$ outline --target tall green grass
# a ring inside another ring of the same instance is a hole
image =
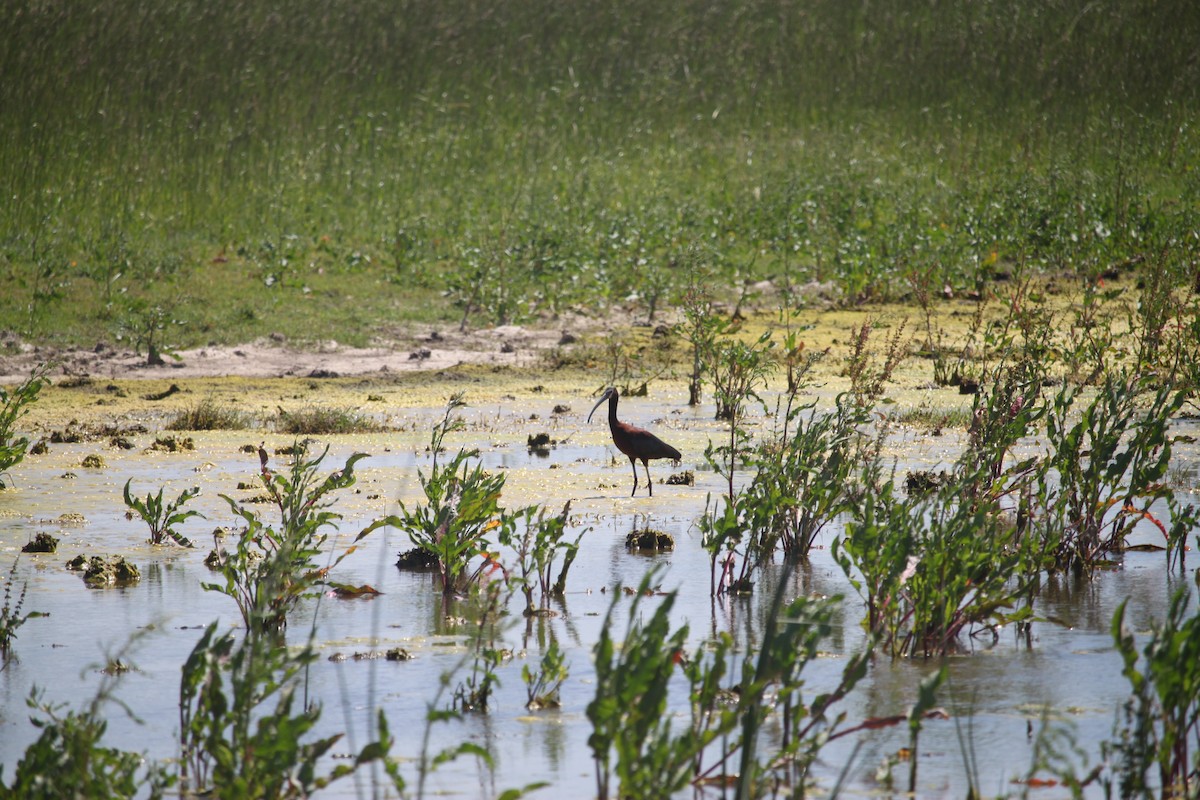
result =
[[[836,282],[850,300],[899,293],[906,270],[932,270],[953,283],[970,284],[1001,262],[1093,270],[1168,249],[1180,265],[1195,257],[1197,216],[1195,109],[1200,76],[1192,45],[1200,36],[1200,11],[1188,2],[997,4],[791,2],[480,2],[168,2],[75,3],[16,0],[0,12],[0,315],[25,335],[86,343],[122,331],[122,319],[147,302],[170,302],[177,345],[246,338],[270,329],[298,337],[365,341],[381,318],[501,323],[683,286],[697,262],[719,283],[770,275]]]

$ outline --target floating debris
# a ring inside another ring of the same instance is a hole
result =
[[[406,650],[398,647],[383,651],[356,652],[348,656],[340,651],[327,657],[329,661],[337,663],[353,660],[359,661],[383,659],[389,661],[409,661],[415,657]]]
[[[50,520],[43,520],[44,523],[62,526],[69,526],[73,525],[77,526],[87,524],[87,519],[83,514],[76,512],[68,512]]]
[[[104,460],[100,455],[94,454],[89,454],[82,460],[81,465],[83,468],[96,469],[103,469],[106,465]]]
[[[182,391],[179,386],[173,383],[165,390],[158,393],[143,395],[143,399],[150,401],[160,401]]]
[[[382,594],[382,593],[370,585],[366,584],[356,586],[348,584],[336,583],[331,582],[330,585],[334,596],[344,599],[350,599],[362,597],[370,597]]]

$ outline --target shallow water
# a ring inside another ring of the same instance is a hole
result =
[[[101,442],[53,446],[47,455],[29,458],[14,471],[16,488],[0,493],[0,568],[6,574],[22,544],[40,530],[62,538],[57,555],[21,556],[18,581],[30,585],[24,610],[50,613],[19,628],[14,660],[0,674],[0,761],[8,775],[35,734],[24,701],[35,684],[52,700],[79,708],[100,684],[99,665],[114,654],[137,668],[123,678],[116,694],[139,718],[110,705],[108,744],[165,760],[176,756],[179,668],[207,624],[218,619],[223,630],[240,620],[232,600],[199,586],[213,577],[203,564],[213,526],[235,521],[220,493],[246,498],[236,484],[256,481],[257,457],[237,448],[264,438],[260,433],[201,433],[193,453],[143,453],[154,434],[135,437],[139,449],[121,452]],[[507,474],[504,503],[510,508],[541,502],[553,513],[572,499],[571,537],[587,528],[557,617],[523,620],[516,597],[505,642],[515,656],[499,670],[502,682],[492,712],[434,728],[432,750],[466,740],[487,746],[495,756],[495,770],[465,758],[434,773],[427,790],[467,797],[492,797],[507,788],[544,780],[552,786],[532,796],[588,797],[595,793],[585,708],[593,693],[590,655],[617,585],[636,585],[650,566],[661,567],[661,588],[678,592],[674,624],[689,624],[692,648],[717,629],[732,629],[743,643],[755,639],[779,569],[765,576],[753,597],[711,601],[709,564],[695,526],[708,496],[722,493],[720,478],[703,467],[703,446],[722,432],[707,409],[675,408],[672,414],[633,399],[622,404],[622,418],[653,429],[687,455],[679,469],[695,470],[696,487],[657,484],[675,469],[654,462],[655,496],[630,498],[629,463],[614,449],[602,420],[586,426],[581,413],[552,418],[548,409],[569,398],[546,398],[544,409],[513,403],[466,411],[467,430],[448,437],[449,447],[478,447],[485,467]],[[938,700],[952,719],[927,722],[920,742],[920,796],[965,796],[969,774],[985,795],[1020,794],[1012,780],[1028,772],[1035,734],[1046,716],[1070,722],[1092,765],[1129,690],[1108,632],[1114,607],[1129,597],[1128,625],[1142,632],[1162,616],[1171,591],[1182,579],[1167,574],[1164,554],[1130,552],[1121,567],[1087,582],[1051,579],[1039,598],[1038,612],[1061,623],[1035,622],[1028,643],[1011,631],[967,643],[974,651],[949,659],[951,677]],[[375,709],[384,708],[396,740],[394,755],[414,760],[421,752],[426,704],[434,699],[440,675],[464,659],[466,634],[452,624],[429,575],[398,571],[395,554],[412,546],[399,530],[377,530],[332,576],[341,583],[373,585],[382,596],[345,601],[326,596],[307,603],[288,629],[289,642],[300,643],[312,629],[321,657],[310,671],[309,695],[325,704],[317,735],[345,732],[341,755],[361,747],[372,735]],[[332,471],[354,451],[372,454],[358,464],[359,482],[338,496],[342,543],[368,522],[420,497],[416,468],[429,470],[428,431],[440,410],[427,408],[392,419],[419,433],[333,437],[324,467]],[[835,684],[847,656],[862,646],[861,603],[826,547],[839,530],[831,525],[809,562],[789,577],[792,595],[842,596],[823,654],[803,672],[812,692]],[[878,765],[909,742],[897,727],[843,738],[826,746],[817,774],[828,788],[845,772],[844,794],[872,796],[886,790],[874,779]],[[120,489],[130,477],[139,497],[164,485],[167,499],[196,484],[203,494],[189,506],[207,515],[182,526],[198,548],[151,547],[141,520],[127,521]],[[879,659],[845,704],[848,723],[906,712],[921,681],[938,663]],[[559,711],[526,712],[521,664],[534,664],[551,637],[566,651],[571,670]],[[76,554],[123,554],[142,569],[142,582],[124,589],[90,589],[63,565]],[[896,438],[892,448],[900,470],[934,468],[954,457],[962,441],[909,433]],[[627,552],[624,537],[636,524],[672,533],[676,550],[652,556]],[[328,656],[397,647],[417,656],[406,662],[328,660]],[[1187,444],[1177,453],[1178,471],[1195,498],[1196,446]],[[544,431],[563,442],[544,457],[527,452],[525,436]],[[335,785],[325,796],[370,794],[372,777],[367,774]],[[103,455],[107,467],[94,471],[78,466],[90,452]],[[53,521],[70,511],[83,514],[87,522],[70,526]],[[895,769],[896,786],[907,785],[907,766]],[[1148,524],[1135,538],[1152,542],[1157,534]],[[291,441],[268,435],[268,449]],[[620,632],[627,618],[623,608],[615,617]],[[1194,555],[1185,580],[1194,579]]]

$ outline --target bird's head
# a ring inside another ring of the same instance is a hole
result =
[[[588,419],[588,423],[590,423],[596,409],[611,397],[615,397],[617,395],[617,391],[615,387],[608,387],[600,397],[589,414]]]

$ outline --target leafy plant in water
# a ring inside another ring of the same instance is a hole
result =
[[[1167,537],[1167,529],[1149,512],[1152,503],[1171,494],[1163,482],[1171,457],[1171,440],[1167,434],[1171,419],[1184,402],[1186,393],[1166,386],[1154,390],[1141,378],[1128,375],[1109,375],[1074,424],[1069,423],[1078,392],[1066,386],[1058,393],[1047,416],[1048,467],[1039,478],[1037,496],[1045,507],[1036,511],[1043,520],[1042,534],[1053,547],[1056,568],[1088,573],[1100,564],[1106,554],[1123,550],[1126,537],[1141,519],[1153,520]]]
[[[0,662],[7,662],[11,654],[11,650],[16,637],[16,632],[28,619],[43,616],[40,611],[21,614],[28,587],[27,582],[23,584],[14,604],[12,597],[19,559],[15,558],[4,583],[4,598],[3,605],[0,609]]]
[[[489,712],[492,695],[501,682],[496,668],[511,657],[511,651],[498,645],[499,621],[509,595],[508,588],[502,580],[473,585],[476,622],[471,632],[471,643],[473,654],[470,668],[466,676],[455,689],[453,696],[453,708],[463,712]]]
[[[838,705],[866,674],[872,645],[848,658],[837,684],[827,691],[804,696],[805,683],[801,673],[817,657],[820,642],[830,636],[832,612],[841,597],[818,601],[803,596],[785,605],[783,596],[791,566],[787,567],[768,613],[768,620],[758,652],[747,656],[743,664],[735,714],[742,732],[727,760],[734,752],[738,755],[737,796],[743,798],[773,796],[781,786],[790,786],[793,796],[805,796],[810,771],[824,745],[837,735],[837,729],[845,720],[845,712],[837,712]],[[765,731],[773,708],[782,729],[776,747],[764,751]],[[767,698],[772,690],[776,696],[773,705]]]
[[[524,615],[529,616],[549,613],[549,597],[564,595],[567,575],[577,553],[579,542],[586,531],[581,531],[573,542],[563,540],[571,503],[567,501],[560,515],[547,519],[545,508],[530,507],[523,510],[522,534],[518,535],[512,526],[501,526],[498,537],[501,544],[510,547],[515,551],[516,565],[511,579],[518,584],[525,598]],[[555,558],[561,551],[563,559],[557,579],[551,579]],[[535,606],[533,597],[535,588],[540,592],[540,603]]]
[[[1066,326],[1061,348],[1069,379],[1081,385],[1094,385],[1113,366],[1121,351],[1112,324],[1117,314],[1112,303],[1122,296],[1121,288],[1106,288],[1101,274],[1085,274],[1083,278],[1082,296],[1071,308],[1071,322]]]
[[[835,411],[818,413],[815,403],[787,408],[781,436],[768,438],[759,443],[752,453],[749,466],[756,472],[744,491],[744,525],[756,535],[754,549],[761,559],[769,560],[777,548],[782,550],[786,559],[793,560],[807,556],[818,534],[848,505],[848,492],[865,441],[860,427],[869,421],[869,411],[850,402],[848,394],[837,397]]]
[[[1118,794],[1122,797],[1195,798],[1200,778],[1200,615],[1188,612],[1190,597],[1186,588],[1173,593],[1165,620],[1154,626],[1143,646],[1139,648],[1134,636],[1125,626],[1126,599],[1117,609],[1112,620],[1112,633],[1115,645],[1123,660],[1123,673],[1130,683],[1133,693],[1123,706],[1117,740],[1106,746],[1115,774]],[[1157,788],[1148,775],[1153,770],[1157,770]]]
[[[731,427],[736,427],[740,419],[744,403],[751,398],[758,399],[757,390],[762,387],[776,366],[771,351],[774,346],[770,331],[766,331],[752,344],[730,336],[716,340],[705,355],[705,369],[713,385],[714,398],[716,402],[716,419],[731,421]]]
[[[873,355],[870,340],[876,325],[875,320],[867,319],[860,326],[852,331],[851,353],[848,357],[845,373],[851,380],[850,395],[858,406],[864,407],[873,406],[883,397],[885,384],[890,380],[895,370],[907,355],[903,337],[906,321],[901,322],[885,341],[882,363]]]
[[[169,539],[185,547],[192,547],[194,543],[174,528],[192,517],[205,518],[200,512],[193,510],[182,510],[183,506],[200,493],[199,486],[184,490],[174,501],[164,504],[163,497],[164,488],[160,488],[157,494],[147,494],[145,501],[134,496],[129,491],[133,479],[129,479],[125,485],[123,493],[124,501],[129,510],[127,514],[131,519],[134,512],[150,527],[150,543],[157,545]]]
[[[981,483],[969,489],[972,495],[982,494],[997,497],[996,491],[1008,492],[1023,488],[1037,466],[1037,460],[1032,458],[1015,465],[1007,464],[1013,448],[1034,430],[1035,425],[1046,415],[1048,409],[1040,397],[1044,378],[1039,366],[1027,361],[1022,361],[1010,367],[1001,364],[992,372],[990,381],[981,380],[981,391],[975,395],[970,426],[968,432],[968,447],[962,458],[968,473],[980,477]]]
[[[297,445],[294,459],[287,473],[273,471],[264,463],[261,470],[261,480],[280,516],[278,527],[263,523],[257,514],[233,498],[221,495],[246,525],[238,537],[236,549],[226,557],[219,569],[226,581],[222,584],[203,584],[205,589],[223,593],[235,599],[246,627],[258,631],[280,631],[286,626],[288,616],[297,603],[325,579],[326,574],[352,552],[359,541],[379,527],[398,524],[393,516],[372,521],[355,536],[351,545],[324,567],[319,567],[316,560],[328,535],[324,529],[335,525],[341,516],[327,509],[334,502],[330,495],[355,483],[354,465],[367,455],[361,452],[351,455],[342,467],[322,479],[317,474],[328,449],[311,459],[304,448]]]
[[[694,406],[701,402],[703,385],[708,355],[714,348],[718,336],[731,332],[729,324],[716,313],[711,293],[705,288],[693,285],[684,295],[682,301],[683,320],[676,324],[676,329],[692,347],[690,372],[688,380],[689,396],[688,404]]]
[[[648,622],[637,622],[643,596],[649,595],[653,572],[643,578],[632,603],[624,639],[619,648],[609,632],[618,600],[611,604],[594,651],[596,693],[585,712],[593,728],[588,740],[595,762],[598,797],[602,800],[612,797],[665,798],[687,786],[691,776],[694,759],[703,748],[705,737],[690,729],[679,736],[672,736],[670,715],[666,714],[668,686],[681,658],[688,631],[687,626],[670,632],[669,614],[676,598],[673,593],[664,596]],[[618,784],[615,795],[611,793],[614,772]]]
[[[1009,614],[1004,611],[1026,594],[1037,573],[1035,544],[1006,524],[998,502],[994,497],[972,496],[965,489],[977,485],[982,478],[960,465],[951,479],[932,493],[901,499],[895,496],[894,480],[882,475],[877,462],[866,466],[861,483],[866,493],[843,535],[834,540],[833,555],[868,606],[864,624],[894,656],[941,655],[958,649],[962,633],[999,622],[1023,619],[1031,613],[1027,607]]]
[[[105,672],[95,696],[82,710],[62,713],[64,706],[43,701],[43,692],[34,687],[26,703],[37,714],[30,720],[41,732],[37,740],[28,746],[16,766],[12,783],[7,786],[0,766],[0,797],[58,800],[62,798],[96,798],[146,796],[159,799],[173,783],[172,777],[160,766],[146,763],[143,755],[106,746],[102,743],[108,726],[105,705],[113,702],[120,704],[113,696],[120,673]]]
[[[427,502],[410,510],[402,502],[396,524],[407,533],[414,545],[438,558],[437,572],[440,588],[446,595],[463,590],[497,565],[485,535],[497,529],[508,530],[514,523],[514,518],[502,512],[499,500],[505,481],[504,474],[489,475],[477,462],[473,467],[469,462],[478,456],[478,451],[460,449],[447,465],[439,465],[438,460],[446,433],[461,428],[461,421],[452,418],[455,411],[465,405],[461,394],[455,394],[448,403],[442,420],[434,426],[430,447],[434,460],[428,476],[418,470],[418,475]]]
[[[5,488],[3,477],[10,468],[20,463],[25,457],[29,444],[27,437],[16,437],[16,423],[30,410],[30,406],[36,401],[39,393],[48,380],[46,376],[52,366],[51,364],[40,364],[31,372],[30,376],[10,392],[6,387],[0,386],[0,457],[0,491]]]
[[[532,709],[555,708],[560,707],[560,688],[569,676],[569,667],[556,639],[552,639],[549,645],[544,651],[537,669],[532,671],[528,664],[522,665],[522,678],[527,688],[527,699],[526,708]]]
[[[183,666],[180,690],[180,780],[185,794],[265,798],[304,798],[372,761],[387,760],[391,739],[382,709],[377,716],[377,739],[364,747],[349,764],[341,764],[325,775],[317,774],[318,763],[341,738],[341,734],[303,743],[322,713],[319,706],[305,703],[300,711],[294,711],[302,672],[317,658],[310,644],[297,654],[279,645],[272,639],[250,630],[239,642],[232,632],[216,636],[216,622],[209,625]],[[387,769],[398,789],[403,789],[403,782],[392,766]]]

